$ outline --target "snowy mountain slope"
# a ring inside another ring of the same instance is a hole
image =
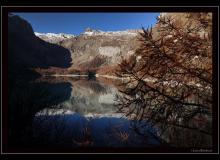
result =
[[[74,38],[75,36],[76,35],[61,33],[58,34],[54,33],[42,33],[34,32],[36,36],[46,41],[51,43],[55,43],[55,44],[60,42],[61,41],[66,40],[64,39]]]
[[[88,28],[87,28],[83,34],[82,32],[82,35],[93,36],[137,36],[138,32],[138,30],[133,30],[117,31],[107,31],[95,30]]]

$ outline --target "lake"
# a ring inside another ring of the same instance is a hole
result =
[[[57,103],[53,103],[47,107],[43,108],[36,113],[35,113],[32,124],[32,130],[33,134],[32,141],[37,145],[42,145],[63,147],[79,147],[83,146],[90,147],[143,147],[156,146],[160,145],[160,141],[152,135],[157,132],[157,128],[153,128],[146,124],[141,129],[145,131],[144,135],[136,132],[133,126],[135,122],[125,117],[123,113],[119,113],[116,105],[115,104],[115,96],[118,92],[118,89],[112,84],[104,82],[100,80],[92,79],[88,79],[88,77],[43,77],[32,83],[44,85],[44,88],[48,88],[48,93],[42,98],[48,101],[57,101]],[[47,87],[47,85],[53,85],[56,87]],[[66,87],[68,83],[69,87]],[[45,103],[45,100],[41,101]],[[140,124],[143,122],[137,122]]]
[[[104,148],[102,147],[121,149],[126,148],[137,149],[139,150],[148,148],[144,152],[157,148],[166,147],[184,147],[199,146],[208,147],[212,145],[212,136],[202,131],[189,128],[184,128],[180,126],[175,126],[164,123],[162,121],[155,124],[150,122],[151,119],[134,120],[132,117],[127,115],[126,111],[133,108],[125,108],[124,112],[120,111],[116,99],[116,95],[122,94],[121,89],[116,80],[111,78],[79,76],[42,76],[37,79],[13,81],[13,85],[10,86],[9,99],[9,145],[12,147],[23,148],[25,152],[30,152],[25,149],[30,149],[34,147],[34,151],[41,149],[43,152],[49,150],[55,151],[54,147],[59,149],[74,149],[74,151],[81,148]],[[212,125],[204,125],[203,121],[193,121],[190,125],[200,126],[206,130],[210,130],[208,127]],[[132,112],[135,118],[136,111]],[[136,107],[138,108],[140,104],[138,103]]]

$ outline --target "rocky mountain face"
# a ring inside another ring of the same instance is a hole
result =
[[[57,37],[51,36],[47,34],[42,35],[38,33],[35,35],[46,41],[58,44],[63,47],[67,49],[71,52],[72,61],[72,65],[69,69],[70,72],[83,71],[89,70],[104,71],[109,70],[109,68],[114,68],[120,61],[122,57],[126,57],[132,55],[137,47],[139,42],[137,38],[140,30],[136,30],[116,31],[115,32],[111,31],[106,32],[98,30],[95,30],[88,28],[88,29],[84,30],[86,31],[78,36],[72,36],[61,39],[57,42]]]
[[[9,71],[15,73],[22,73],[19,71],[24,70],[22,71],[32,68],[38,68],[36,67],[44,68],[48,68],[52,66],[57,67],[65,68],[70,67],[71,59],[71,55],[68,49],[65,49],[64,47],[54,44],[49,43],[42,40],[36,36],[35,35],[31,26],[27,21],[15,15],[9,14],[8,19],[8,43]]]

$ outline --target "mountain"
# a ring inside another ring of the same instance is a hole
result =
[[[83,33],[78,36],[70,36],[65,38],[61,38],[59,42],[57,37],[61,37],[54,34],[43,34],[35,33],[38,37],[48,42],[56,43],[63,47],[67,49],[71,52],[72,62],[72,66],[67,70],[71,73],[78,72],[82,72],[90,70],[95,70],[96,72],[100,72],[108,70],[109,71],[117,65],[121,61],[122,57],[127,57],[133,54],[139,44],[138,37],[140,30],[136,30],[114,31],[107,31],[95,30],[88,28]]]
[[[45,41],[56,44],[57,43],[58,43],[66,39],[74,38],[75,36],[76,35],[61,33],[57,34],[53,33],[42,33],[34,32],[35,35]]]
[[[139,34],[142,30],[107,31],[104,31],[87,28],[84,32],[77,36],[76,35],[61,33],[57,34],[53,33],[42,33],[34,32],[30,24],[26,21],[17,16],[11,15],[9,17],[9,54],[11,58],[10,62],[14,64],[24,64],[30,67],[48,68],[52,66],[55,67],[46,71],[46,72],[55,73],[85,73],[88,71],[92,71],[102,74],[111,74],[117,65],[121,61],[122,57],[126,58],[134,54],[140,43],[139,38]],[[210,14],[194,13],[161,13],[160,16],[165,18],[169,17],[175,21],[175,23],[181,23],[178,25],[186,26],[191,25],[192,28],[197,23],[197,19],[200,18],[204,19],[204,27],[208,21],[206,20],[210,18]],[[160,26],[157,24],[152,28],[153,35],[156,39],[161,37],[159,30]],[[212,36],[211,31],[208,35],[204,35],[207,31],[201,32],[201,36]],[[67,68],[69,69],[61,70],[57,68]],[[165,39],[170,37],[163,37]]]
[[[25,20],[16,15],[10,14],[8,16],[8,53],[9,71],[14,73],[13,74],[17,73],[21,74],[21,71],[23,71],[27,70],[31,68],[48,68],[52,66],[57,67],[66,68],[71,66],[71,55],[68,49],[65,49],[64,47],[46,42],[36,36],[35,35],[33,30],[30,24]]]

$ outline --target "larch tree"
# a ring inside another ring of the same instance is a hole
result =
[[[119,111],[124,113],[135,121],[145,121],[161,129],[159,135],[162,135],[170,126],[197,131],[206,134],[211,135],[212,103],[212,13],[172,13],[170,14],[160,15],[157,19],[157,25],[153,28],[143,29],[139,37],[141,44],[134,54],[129,58],[124,59],[119,65],[116,74],[123,79],[120,85],[120,94],[117,95],[116,100]]]

